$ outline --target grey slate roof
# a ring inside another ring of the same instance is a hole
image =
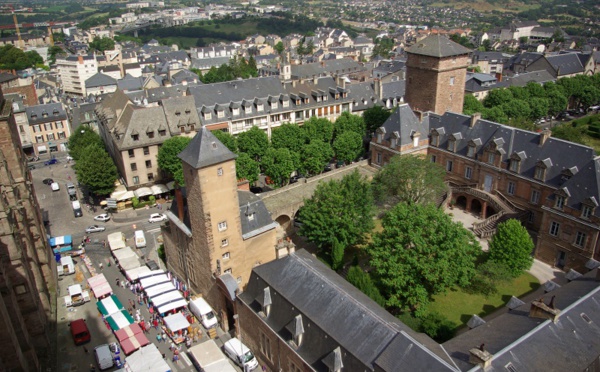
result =
[[[270,287],[272,303],[269,317],[264,320],[271,329],[286,341],[292,337],[287,325],[299,315],[303,316],[304,330],[303,341],[296,351],[303,359],[317,371],[328,371],[323,359],[339,347],[341,352],[344,370],[351,371],[373,370],[377,364],[381,371],[453,371],[449,359],[439,345],[425,335],[416,333],[382,308],[353,286],[306,251],[300,250],[287,257],[270,262],[254,268],[246,290],[237,297],[257,313],[261,309],[257,298],[264,297],[264,288]]]
[[[273,221],[270,214],[262,200],[257,196],[251,192],[248,191],[238,190],[239,209],[242,232],[243,239],[247,239],[264,232],[275,228],[278,224]]]
[[[117,85],[117,80],[111,77],[100,72],[97,73],[86,80],[85,83],[86,88],[91,88],[95,87],[106,86]]]
[[[506,367],[510,362],[517,371],[583,371],[595,361],[600,353],[600,343],[596,341],[600,336],[600,330],[597,326],[600,321],[600,312],[597,307],[600,300],[600,288],[596,275],[597,269],[544,296],[544,303],[548,304],[551,297],[555,296],[555,305],[561,312],[556,324],[549,320],[528,317],[530,304],[526,304],[499,316],[478,327],[463,333],[443,344],[448,353],[462,371],[483,371],[483,368],[468,363],[469,350],[479,344],[485,343],[485,347],[492,355],[491,366],[484,371],[507,371]]]
[[[364,71],[364,67],[357,62],[349,58],[343,58],[341,59],[329,60],[318,63],[314,63],[298,65],[291,65],[291,76],[297,79],[301,79],[310,78],[314,76],[319,76],[327,74],[347,74],[360,71]]]
[[[1,74],[0,72],[0,83],[2,83],[18,79],[18,76],[14,75],[10,73],[6,73],[2,72]]]
[[[51,103],[47,104],[32,106],[25,108],[26,114],[30,125],[40,124],[44,123],[57,121],[62,120],[66,120],[67,116],[66,112],[63,107],[62,103]]]
[[[232,152],[215,137],[206,127],[202,127],[202,130],[197,133],[190,143],[178,156],[183,161],[194,168],[199,169],[234,159],[238,156]]]
[[[138,90],[142,89],[144,81],[144,77],[134,77],[129,74],[126,74],[124,78],[119,80],[117,80],[117,85],[119,90],[129,91]]]
[[[469,54],[471,50],[455,42],[444,36],[438,34],[434,34],[428,36],[414,45],[406,49],[407,53],[441,58],[442,57],[459,56],[457,55]]]
[[[569,53],[565,54],[562,54],[550,56],[546,56],[547,60],[557,72],[558,76],[568,75],[580,73],[584,73],[584,67],[581,61],[578,56],[578,53]]]
[[[413,139],[412,135],[416,132],[420,133],[421,138],[425,138],[429,133],[429,122],[426,118],[421,123],[408,104],[400,104],[395,110],[378,130],[378,132],[385,129],[383,139],[389,141],[394,136],[399,136],[398,140],[398,144],[405,145],[412,143]]]
[[[361,83],[357,83],[346,86],[348,90],[348,96],[352,99],[353,103],[352,108],[353,112],[360,112],[372,107],[377,103],[381,104],[381,102],[378,98],[374,90],[372,82],[363,82]]]
[[[538,70],[540,71],[525,72],[510,76],[505,77],[505,80],[502,82],[504,86],[515,86],[522,87],[526,85],[527,83],[532,82],[543,84],[547,82],[552,82],[557,80],[548,71],[544,70]]]

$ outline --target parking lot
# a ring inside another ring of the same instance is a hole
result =
[[[94,220],[94,216],[105,212],[97,207],[96,213],[89,211],[82,201],[83,216],[75,218],[71,203],[65,186],[67,182],[77,183],[72,167],[72,163],[67,163],[65,159],[60,159],[57,164],[44,166],[42,161],[31,171],[36,194],[41,210],[47,212],[48,221],[47,230],[50,236],[72,235],[74,249],[79,245],[84,237],[86,227],[93,225],[105,226],[106,231],[89,234],[91,241],[86,247],[86,254],[93,269],[104,274],[116,295],[124,305],[137,298],[129,289],[115,286],[117,279],[124,280],[124,276],[114,264],[109,250],[103,243],[109,233],[120,231],[124,233],[129,246],[134,247],[134,230],[144,230],[147,243],[145,248],[135,249],[142,260],[154,260],[164,267],[160,261],[156,250],[160,237],[160,223],[148,223],[150,214],[160,212],[155,208],[144,209],[113,214],[108,222],[99,222]],[[96,301],[92,296],[90,301],[80,306],[66,308],[64,298],[70,285],[79,284],[85,289],[91,273],[81,257],[75,257],[75,274],[60,276],[57,303],[57,371],[90,371],[90,365],[96,365],[93,351],[96,346],[118,341],[111,331],[107,328],[96,306]],[[173,354],[169,349],[169,344],[157,340],[157,331],[152,328],[147,335],[148,339],[156,345],[163,352],[172,371],[191,371],[195,370],[185,353],[184,345],[179,360],[176,365],[171,359]],[[80,318],[85,320],[91,334],[91,342],[80,346],[75,346],[69,328],[69,322]],[[50,186],[43,183],[45,178],[51,178],[60,185],[59,191],[52,191]],[[219,330],[217,342],[220,346],[224,340],[228,339],[228,335]],[[145,306],[140,306],[143,319],[150,320],[150,314]],[[201,342],[207,339],[206,330],[203,330]],[[78,195],[81,199],[81,190],[77,189]],[[124,361],[123,354],[120,359]]]

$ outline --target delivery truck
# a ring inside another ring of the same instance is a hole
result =
[[[76,284],[68,287],[68,295],[64,297],[65,304],[67,307],[78,306],[90,301],[89,292],[83,290],[81,284]]]

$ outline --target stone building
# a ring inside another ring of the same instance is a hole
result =
[[[262,201],[249,191],[239,190],[235,166],[236,155],[227,149],[207,128],[203,127],[179,156],[183,163],[183,171],[186,188],[179,191],[170,211],[165,212],[170,220],[163,228],[164,244],[168,267],[187,283],[194,292],[201,293],[218,313],[225,330],[233,326],[234,304],[236,293],[245,287],[253,267],[274,260],[276,256],[276,229],[278,224],[272,220]]]
[[[431,111],[441,115],[447,111],[461,113],[463,108],[466,71],[470,61],[469,54],[471,50],[460,45],[439,34],[433,34],[420,41],[416,44],[406,49],[407,57],[407,73],[406,100],[414,110],[423,111]]]
[[[0,370],[15,370],[31,371],[53,366],[48,362],[53,358],[50,334],[55,322],[56,286],[56,263],[46,240],[46,233],[32,183],[31,175],[28,170],[20,144],[18,130],[12,114],[12,106],[10,101],[5,100],[0,89],[0,183],[2,194],[0,201],[0,286],[0,331],[3,336],[0,340]]]

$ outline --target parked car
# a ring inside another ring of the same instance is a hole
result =
[[[89,226],[85,229],[86,233],[102,232],[105,231],[106,228],[103,226],[96,225],[92,225],[90,226]]]
[[[97,216],[94,217],[94,220],[98,221],[105,222],[110,220],[110,215],[106,214],[101,214]]]
[[[56,182],[54,182],[50,184],[52,191],[59,191],[60,189],[60,187],[58,183]]]
[[[166,221],[168,219],[166,215],[159,213],[155,213],[151,214],[148,221],[149,223]]]
[[[52,185],[50,184],[54,183],[53,179],[49,178],[47,178],[42,181],[45,185]]]
[[[46,166],[58,163],[58,160],[55,158],[51,159],[50,159],[44,162],[44,166],[45,164]]]

